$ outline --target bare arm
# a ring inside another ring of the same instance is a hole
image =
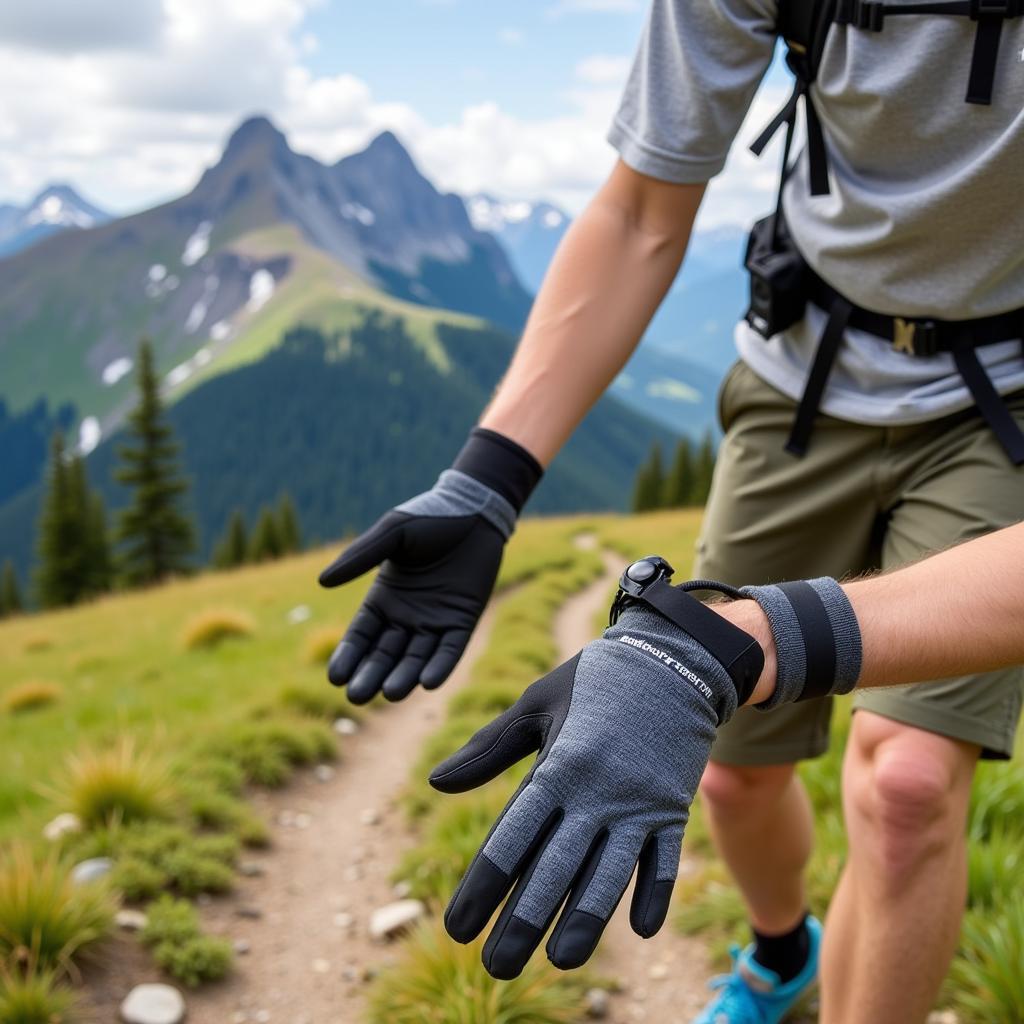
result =
[[[892,573],[843,585],[860,625],[863,643],[863,666],[857,686],[864,688],[919,682],[1024,663],[1024,522],[953,548]],[[721,613],[756,637],[766,650],[766,668],[750,701],[755,704],[770,697],[775,685],[774,647],[765,615],[753,601],[713,606]]]
[[[685,251],[705,186],[669,184],[637,173],[619,160],[608,180],[562,240],[535,302],[513,362],[480,424],[513,439],[547,465],[581,420],[626,363],[676,275]]]

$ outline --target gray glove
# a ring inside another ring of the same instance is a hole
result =
[[[557,968],[575,968],[589,960],[635,869],[638,875],[629,918],[634,931],[645,938],[658,932],[667,914],[689,808],[708,761],[716,731],[750,695],[763,665],[763,653],[752,638],[668,582],[672,567],[653,557],[643,561],[662,570],[662,578],[644,592],[642,585],[616,600],[617,622],[576,656],[529,687],[516,703],[432,772],[429,782],[440,791],[456,793],[482,785],[532,752],[539,752],[533,768],[502,813],[454,894],[445,915],[445,927],[455,940],[468,943],[478,935],[504,900],[504,906],[483,949],[483,965],[496,979],[518,976],[561,908],[561,915],[546,945],[548,957]],[[823,638],[805,643],[805,665],[819,659]],[[788,700],[801,697],[791,686]]]
[[[457,889],[444,918],[450,936],[465,943],[476,937],[515,884],[484,948],[484,965],[495,978],[513,978],[521,972],[568,894],[568,901],[546,947],[550,960],[560,968],[578,967],[590,957],[635,868],[640,865],[630,918],[633,929],[644,937],[657,933],[667,914],[689,808],[707,763],[717,727],[732,715],[738,702],[736,686],[722,665],[696,640],[676,630],[656,612],[640,607],[627,610],[614,627],[572,659],[529,687],[515,704],[431,773],[430,784],[443,792],[459,792],[484,784],[531,752],[540,751],[534,769],[503,813]]]

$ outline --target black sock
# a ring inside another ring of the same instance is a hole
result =
[[[774,972],[779,976],[782,983],[788,982],[798,975],[807,963],[810,947],[810,938],[806,924],[807,918],[806,913],[798,924],[790,931],[782,935],[765,935],[752,928],[755,943],[754,958],[758,964]]]

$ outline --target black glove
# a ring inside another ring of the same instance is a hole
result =
[[[326,588],[345,584],[380,564],[381,570],[329,663],[328,676],[334,685],[346,685],[352,703],[366,703],[381,690],[388,700],[401,700],[419,683],[428,690],[440,686],[456,666],[493,589],[505,543],[513,531],[518,514],[542,474],[542,468],[530,454],[503,435],[476,427],[451,469],[443,472],[434,488],[389,511],[376,524],[350,544],[319,578]]]

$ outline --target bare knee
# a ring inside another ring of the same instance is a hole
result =
[[[872,862],[872,871],[886,883],[899,887],[927,860],[948,855],[963,842],[963,826],[976,752],[976,748],[888,721],[884,726],[854,729],[846,775],[846,793],[854,852],[866,854]]]
[[[707,767],[701,783],[700,792],[713,814],[733,816],[762,810],[775,804],[784,795],[792,781],[795,769],[793,765],[748,766],[729,765],[712,761]]]

